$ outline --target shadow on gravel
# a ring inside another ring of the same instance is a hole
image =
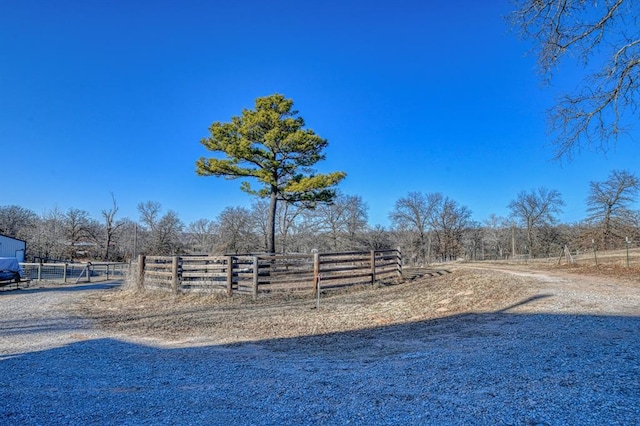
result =
[[[114,280],[110,281],[105,281],[93,283],[75,284],[48,284],[40,287],[38,284],[33,284],[29,287],[24,287],[9,289],[0,292],[0,298],[4,295],[11,295],[27,293],[60,292],[76,292],[92,290],[102,290],[109,289],[121,286],[123,284],[123,280]]]
[[[497,311],[495,312],[500,313],[505,313],[510,310],[517,307],[521,306],[540,300],[548,298],[553,297],[554,295],[550,293],[546,294],[538,294],[525,299],[521,301],[508,306]]]
[[[110,339],[84,340],[62,347],[7,357],[0,361],[0,424],[171,424],[336,425],[349,424],[370,425],[427,425],[638,424],[640,420],[640,317],[496,313],[468,314],[434,320],[342,333],[204,347],[159,348]]]

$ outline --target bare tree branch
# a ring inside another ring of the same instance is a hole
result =
[[[566,55],[581,58],[585,71],[585,77],[577,91],[561,95],[555,106],[549,111],[550,127],[556,147],[555,158],[568,157],[585,145],[600,150],[606,150],[617,141],[620,135],[628,130],[627,125],[637,119],[637,101],[640,96],[640,28],[638,24],[640,8],[635,0],[515,0],[516,9],[509,18],[514,27],[518,28],[521,37],[534,40],[540,69],[546,82],[553,78],[553,71],[562,57]]]

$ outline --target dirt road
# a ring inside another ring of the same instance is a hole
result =
[[[466,265],[466,268],[488,270],[498,273],[503,273],[535,280],[535,286],[538,298],[535,303],[523,305],[512,312],[546,312],[553,313],[609,315],[640,315],[640,275],[636,281],[619,279],[615,278],[572,273],[561,270],[543,271],[523,267],[487,266],[480,264]]]

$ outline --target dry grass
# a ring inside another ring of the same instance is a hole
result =
[[[461,269],[449,274],[432,278],[422,278],[396,285],[379,288],[359,288],[352,291],[323,296],[320,302],[320,309],[316,309],[316,300],[312,295],[302,296],[273,295],[254,301],[246,297],[235,296],[229,299],[223,296],[176,295],[150,292],[140,293],[127,289],[93,295],[75,308],[83,315],[92,319],[102,327],[128,335],[153,337],[175,340],[190,340],[205,339],[223,343],[322,334],[419,321],[468,312],[486,312],[497,311],[519,302],[533,294],[532,279],[487,271],[474,271]]]
[[[628,267],[619,263],[601,263],[597,265],[592,265],[577,263],[572,264],[566,264],[553,267],[548,269],[556,270],[578,275],[585,275],[605,277],[610,277],[619,280],[640,283],[640,267],[636,266]]]

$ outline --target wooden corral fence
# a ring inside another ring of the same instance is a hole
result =
[[[360,284],[374,284],[379,281],[402,278],[402,257],[399,249],[362,252],[298,254],[294,255],[252,255],[214,256],[196,255],[174,256],[139,256],[136,284],[139,289],[149,288],[164,289],[175,293],[192,292],[225,292],[229,297],[234,293],[250,294],[256,299],[259,293],[308,291],[316,294],[320,291],[332,290]]]

